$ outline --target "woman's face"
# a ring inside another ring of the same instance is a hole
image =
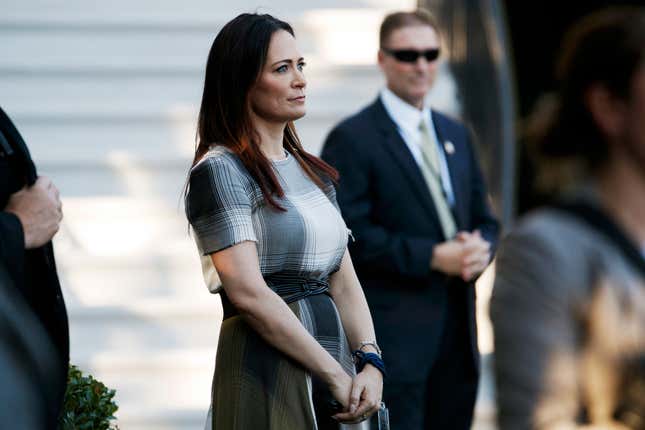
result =
[[[267,121],[284,123],[298,119],[305,115],[305,93],[306,81],[303,73],[304,61],[296,45],[295,39],[288,31],[281,30],[274,32],[270,43],[266,62],[260,74],[256,83],[252,88],[249,95],[252,109],[254,114]]]

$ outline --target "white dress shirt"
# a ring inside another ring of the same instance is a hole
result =
[[[433,142],[437,145],[437,149],[441,173],[441,183],[444,189],[449,205],[454,206],[455,200],[446,159],[445,154],[438,139],[434,125],[431,119],[432,112],[429,107],[425,106],[420,110],[404,101],[387,88],[383,88],[380,94],[380,99],[384,106],[390,118],[394,121],[401,136],[416,162],[420,167],[425,162],[422,154],[421,145],[421,132],[418,127],[423,120]]]

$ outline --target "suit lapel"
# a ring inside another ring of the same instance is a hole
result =
[[[391,154],[395,164],[399,166],[403,173],[418,196],[419,200],[432,217],[439,219],[430,192],[421,172],[414,158],[401,136],[396,125],[387,113],[379,97],[372,106],[372,111],[375,123],[383,135],[385,147]]]
[[[455,202],[454,207],[452,210],[457,225],[460,230],[463,226],[462,208],[463,198],[461,191],[462,189],[459,175],[455,174],[458,172],[458,157],[462,154],[458,154],[455,150],[455,143],[449,139],[443,125],[440,120],[439,116],[432,111],[431,117],[439,143],[439,148],[442,151],[448,167],[448,172],[450,180],[450,184],[452,188]],[[448,143],[452,145],[452,154],[445,150]]]

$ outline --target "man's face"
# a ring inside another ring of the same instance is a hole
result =
[[[425,51],[440,48],[439,38],[436,32],[432,27],[424,25],[399,28],[391,33],[378,54],[379,65],[385,76],[388,88],[405,101],[414,106],[421,108],[423,104],[423,100],[435,80],[438,60],[427,61],[424,56],[420,55],[415,62],[405,62],[397,59],[386,51],[410,50],[419,51]]]

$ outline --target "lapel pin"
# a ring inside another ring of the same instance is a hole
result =
[[[444,144],[444,148],[447,154],[450,155],[454,154],[455,153],[455,149],[454,144],[450,141],[445,141]]]

